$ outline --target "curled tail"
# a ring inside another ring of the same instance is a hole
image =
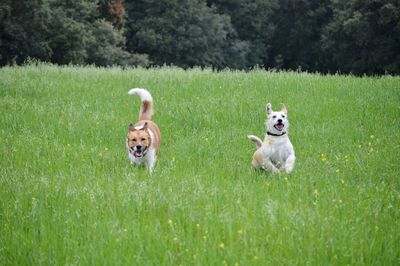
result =
[[[248,135],[248,139],[254,142],[256,146],[256,149],[259,149],[262,145],[262,140],[256,136],[252,135]]]
[[[139,88],[135,88],[130,90],[127,93],[132,95],[135,94],[139,96],[141,101],[141,106],[139,114],[139,121],[142,120],[150,120],[152,115],[153,115],[153,100],[151,94],[145,89]]]

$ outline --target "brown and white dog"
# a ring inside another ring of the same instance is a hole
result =
[[[280,173],[282,170],[288,173],[292,172],[295,161],[295,154],[294,149],[288,137],[288,132],[289,124],[286,107],[282,103],[280,111],[274,112],[270,103],[267,103],[266,107],[267,119],[266,123],[267,133],[263,142],[258,137],[251,135],[247,137],[256,144],[256,150],[253,156],[252,164],[255,169],[262,169],[270,171],[274,173]]]
[[[153,113],[153,100],[151,94],[145,89],[139,88],[135,88],[128,91],[128,94],[135,94],[139,96],[141,101],[141,106],[139,114],[139,121],[135,124],[129,124],[128,133],[126,142],[126,146],[129,158],[132,164],[142,165],[142,164],[147,166],[150,172],[153,172],[159,149],[161,138],[160,130],[156,124],[150,120]]]

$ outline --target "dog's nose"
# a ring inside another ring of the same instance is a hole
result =
[[[143,145],[136,145],[136,149],[139,150],[141,150],[142,146]]]
[[[282,123],[283,120],[282,119],[278,119],[277,121],[278,123]]]

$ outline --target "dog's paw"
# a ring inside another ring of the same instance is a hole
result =
[[[272,173],[273,174],[279,174],[282,172],[277,168],[275,167],[271,169],[266,167],[262,169],[264,169],[264,170]]]
[[[291,166],[286,166],[285,168],[285,172],[288,174],[292,172],[293,170],[293,166],[289,165]]]

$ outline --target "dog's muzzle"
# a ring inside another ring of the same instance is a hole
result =
[[[284,129],[285,125],[283,123],[279,122],[278,123],[274,125],[274,128],[278,130],[278,131],[282,131]]]
[[[130,147],[129,149],[129,152],[136,158],[141,158],[145,156],[147,154],[148,148],[147,146],[143,147],[144,146],[138,146],[134,147]]]

